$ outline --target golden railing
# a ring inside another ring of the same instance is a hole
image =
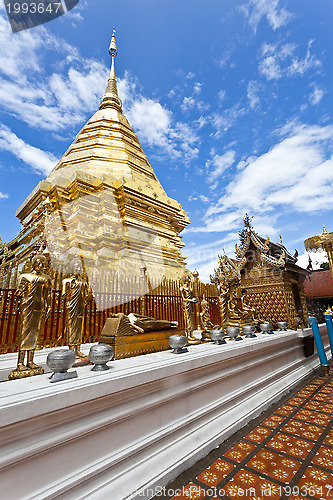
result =
[[[96,342],[107,319],[112,313],[122,312],[127,314],[131,312],[169,321],[178,321],[179,330],[184,329],[184,321],[181,296],[179,291],[180,285],[177,281],[166,280],[158,285],[151,284],[151,293],[140,296],[135,283],[122,283],[119,279],[118,283],[108,284],[105,288],[107,292],[94,292],[94,300],[87,304],[85,311],[82,343]],[[20,324],[20,316],[15,294],[16,290],[11,288],[0,289],[0,354],[17,351],[18,347],[18,339]],[[44,329],[38,343],[39,348],[61,346],[65,344],[64,330],[65,326],[64,300],[62,299],[60,290],[53,290],[52,295],[50,316],[45,321]],[[216,289],[213,285],[196,282],[195,296],[201,299],[204,294],[209,303],[212,324],[220,324],[220,316]],[[199,303],[194,307],[195,325],[198,327],[200,307]],[[110,291],[113,284],[115,291]]]

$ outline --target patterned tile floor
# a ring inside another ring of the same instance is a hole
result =
[[[176,500],[229,500],[238,499],[261,500],[302,500],[333,500],[333,368],[329,377],[317,376],[297,389],[292,397],[286,397],[248,425],[194,466],[167,487],[165,491],[178,492],[171,497],[159,495],[157,498]]]

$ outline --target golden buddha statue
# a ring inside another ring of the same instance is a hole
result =
[[[62,286],[62,296],[65,300],[66,325],[65,330],[65,338],[70,350],[74,350],[77,358],[81,359],[85,362],[89,362],[89,359],[80,350],[82,334],[83,322],[85,305],[92,299],[92,292],[86,280],[83,275],[83,268],[79,258],[76,256],[70,264],[72,271],[71,275],[67,278],[63,279]]]
[[[181,284],[180,289],[182,300],[182,307],[184,316],[185,324],[185,333],[189,344],[193,344],[192,345],[200,343],[200,340],[193,336],[194,324],[194,303],[198,302],[198,299],[193,297],[193,289],[191,277],[189,274],[185,274],[181,280]]]
[[[31,261],[32,270],[28,273],[22,273],[19,277],[16,293],[16,297],[19,302],[20,318],[19,348],[18,353],[18,361],[17,368],[9,373],[9,379],[16,379],[45,373],[44,370],[33,362],[34,353],[40,333],[41,333],[45,318],[49,314],[50,308],[50,302],[51,281],[49,276],[45,272],[47,264],[46,257],[42,254],[38,253]],[[24,364],[25,353],[27,353],[27,362]]]
[[[247,292],[246,289],[240,287],[239,285],[232,293],[228,301],[228,311],[229,323],[232,325],[241,326],[244,324],[250,324],[255,326],[261,322],[261,321],[257,316],[256,310],[248,305],[245,301],[245,297]]]
[[[168,330],[175,329],[179,326],[177,321],[160,320],[150,317],[146,316],[136,313],[131,313],[127,315],[121,312],[119,313],[114,313],[110,315],[110,318],[114,318],[120,320],[117,325],[115,323],[115,329],[112,333],[118,336],[141,334],[149,332],[163,331]]]

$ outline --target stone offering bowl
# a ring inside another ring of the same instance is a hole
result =
[[[260,324],[260,329],[263,334],[267,333],[272,332],[272,326],[268,323],[263,323],[265,324]]]
[[[242,331],[244,335],[245,334],[247,338],[254,338],[256,337],[255,332],[255,327],[251,325],[245,325],[242,327]]]
[[[209,332],[211,339],[215,342],[213,343],[219,345],[226,344],[226,342],[224,338],[224,332],[222,328],[220,329],[214,329]]]
[[[106,363],[111,360],[113,356],[113,350],[112,346],[105,344],[98,344],[91,347],[89,353],[89,357],[90,361],[94,364],[92,371],[105,371],[110,368]]]
[[[243,339],[239,336],[240,330],[238,327],[228,327],[226,330],[227,335],[229,336],[230,340],[241,340]]]
[[[187,343],[187,339],[186,336],[178,334],[174,334],[176,335],[171,335],[169,338],[169,344],[172,349],[174,349],[173,352],[175,354],[179,354],[181,353],[188,352],[187,349],[184,349]]]
[[[72,350],[56,350],[49,353],[46,361],[47,365],[51,370],[52,372],[57,373],[66,373],[69,368],[74,364],[75,360],[75,352]]]
[[[288,323],[286,322],[277,322],[277,328],[281,331],[287,331],[288,327]]]

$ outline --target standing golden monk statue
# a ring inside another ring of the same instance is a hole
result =
[[[182,300],[182,307],[184,316],[185,326],[185,333],[189,344],[198,344],[201,342],[193,335],[194,325],[194,304],[199,300],[193,297],[193,289],[191,277],[189,274],[185,274],[181,280],[181,284],[180,289]]]
[[[75,257],[71,263],[72,272],[70,277],[64,279],[62,283],[62,295],[65,300],[66,325],[65,336],[69,349],[74,350],[77,358],[81,359],[84,362],[80,364],[89,364],[89,359],[80,350],[82,334],[84,312],[85,306],[92,298],[92,293],[88,284],[83,275],[83,270],[81,262],[79,258]]]
[[[31,260],[32,270],[30,273],[23,273],[19,276],[16,297],[19,301],[20,319],[19,348],[17,369],[10,372],[9,378],[11,380],[45,373],[44,370],[33,362],[34,353],[40,333],[41,333],[45,318],[49,314],[50,308],[50,303],[51,281],[49,276],[45,274],[47,262],[46,258],[43,254],[38,254]],[[25,353],[27,353],[27,362],[24,364]]]

